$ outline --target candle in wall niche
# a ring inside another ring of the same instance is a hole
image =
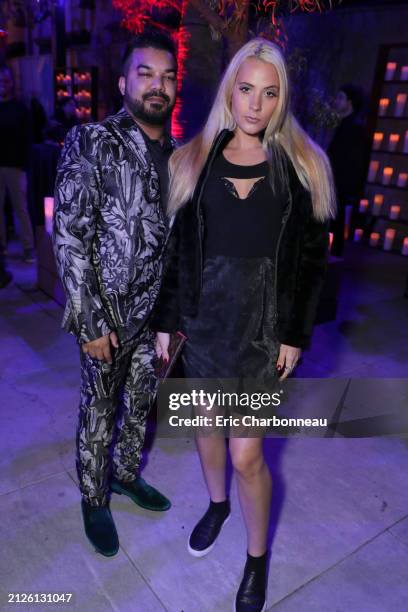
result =
[[[377,174],[379,167],[379,161],[374,160],[370,162],[368,176],[368,182],[375,182]]]
[[[404,173],[399,173],[397,182],[397,186],[400,187],[405,187],[407,186],[408,178],[408,173],[402,172]]]
[[[379,115],[382,116],[386,115],[388,110],[390,101],[389,98],[381,98],[379,102]]]
[[[393,152],[397,150],[396,149],[398,145],[400,139],[400,135],[395,133],[393,133],[389,135],[388,147],[389,151]]]
[[[362,213],[367,213],[368,211],[369,203],[368,199],[361,199],[360,201],[359,208],[359,212]]]
[[[48,234],[52,234],[53,211],[54,209],[54,198],[52,197],[45,197],[44,200],[44,209],[45,227],[46,231]]]
[[[390,251],[392,248],[393,242],[396,234],[396,230],[392,228],[388,228],[385,233],[384,245],[383,247],[385,251]]]
[[[361,242],[361,241],[363,237],[363,229],[359,228],[356,228],[354,232],[354,242]]]
[[[401,207],[398,205],[392,205],[390,208],[390,213],[389,215],[390,219],[394,220],[398,219],[400,213]]]
[[[393,175],[393,171],[394,171],[392,167],[385,167],[383,170],[383,174],[382,183],[385,185],[389,185],[391,181]]]
[[[375,247],[376,247],[379,245],[380,235],[378,232],[373,232],[370,234],[370,238],[369,242],[370,246]]]
[[[384,195],[382,194],[376,194],[374,197],[373,207],[372,212],[373,215],[377,216],[380,214],[384,201]]]
[[[393,80],[397,66],[396,62],[388,62],[386,66],[386,69],[385,80]]]
[[[404,115],[404,112],[406,104],[407,98],[407,94],[403,93],[399,93],[396,97],[395,112],[395,116],[400,117]]]
[[[331,232],[329,232],[329,251],[331,251],[332,244],[333,242],[334,234]]]
[[[408,65],[406,65],[401,67],[400,78],[400,80],[405,81],[407,81],[408,79]]]
[[[383,141],[384,136],[383,132],[376,132],[374,133],[373,144],[373,149],[376,150],[382,149],[381,148]]]
[[[402,252],[401,250],[402,255],[407,256],[408,256],[408,236],[406,236],[403,241]]]

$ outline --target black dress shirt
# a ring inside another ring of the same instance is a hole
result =
[[[170,137],[166,132],[164,135],[163,145],[159,140],[153,140],[141,129],[147,147],[159,176],[161,200],[161,204],[164,211],[167,209],[167,201],[169,181],[168,163],[170,156],[173,151],[173,145]]]

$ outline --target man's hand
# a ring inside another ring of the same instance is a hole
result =
[[[111,345],[115,348],[118,348],[119,346],[117,335],[115,332],[109,332],[111,333],[93,341],[88,342],[83,344],[82,347],[83,352],[87,354],[92,358],[107,362],[108,364],[112,364]]]
[[[301,349],[299,348],[281,344],[280,348],[279,357],[276,365],[278,372],[279,380],[283,380],[292,372],[296,365],[301,355]]]
[[[163,332],[157,332],[155,350],[156,348],[156,354],[158,358],[162,357],[164,361],[169,361],[169,356],[168,351],[170,339],[170,334]]]

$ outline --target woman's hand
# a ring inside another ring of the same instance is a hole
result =
[[[279,376],[279,380],[285,379],[293,370],[296,366],[299,359],[301,355],[301,349],[299,348],[281,344],[280,349],[278,360],[276,365],[278,372]]]
[[[170,340],[170,334],[165,332],[157,332],[156,337],[156,341],[155,346],[156,354],[158,358],[162,357],[164,361],[169,361],[169,356],[168,351]]]

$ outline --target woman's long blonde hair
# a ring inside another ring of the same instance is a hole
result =
[[[271,183],[273,190],[277,188],[277,178],[288,185],[288,174],[285,168],[285,152],[292,162],[301,183],[311,194],[314,217],[322,222],[335,215],[335,197],[331,169],[326,154],[303,130],[289,109],[289,82],[285,60],[278,46],[271,42],[261,38],[255,38],[243,46],[232,59],[222,79],[213,105],[203,130],[188,143],[177,149],[170,158],[170,179],[168,213],[173,214],[191,198],[215,138],[223,129],[236,130],[236,124],[231,112],[232,93],[238,71],[242,63],[248,58],[254,57],[275,65],[279,78],[280,90],[277,104],[264,133],[262,144],[271,168]]]

